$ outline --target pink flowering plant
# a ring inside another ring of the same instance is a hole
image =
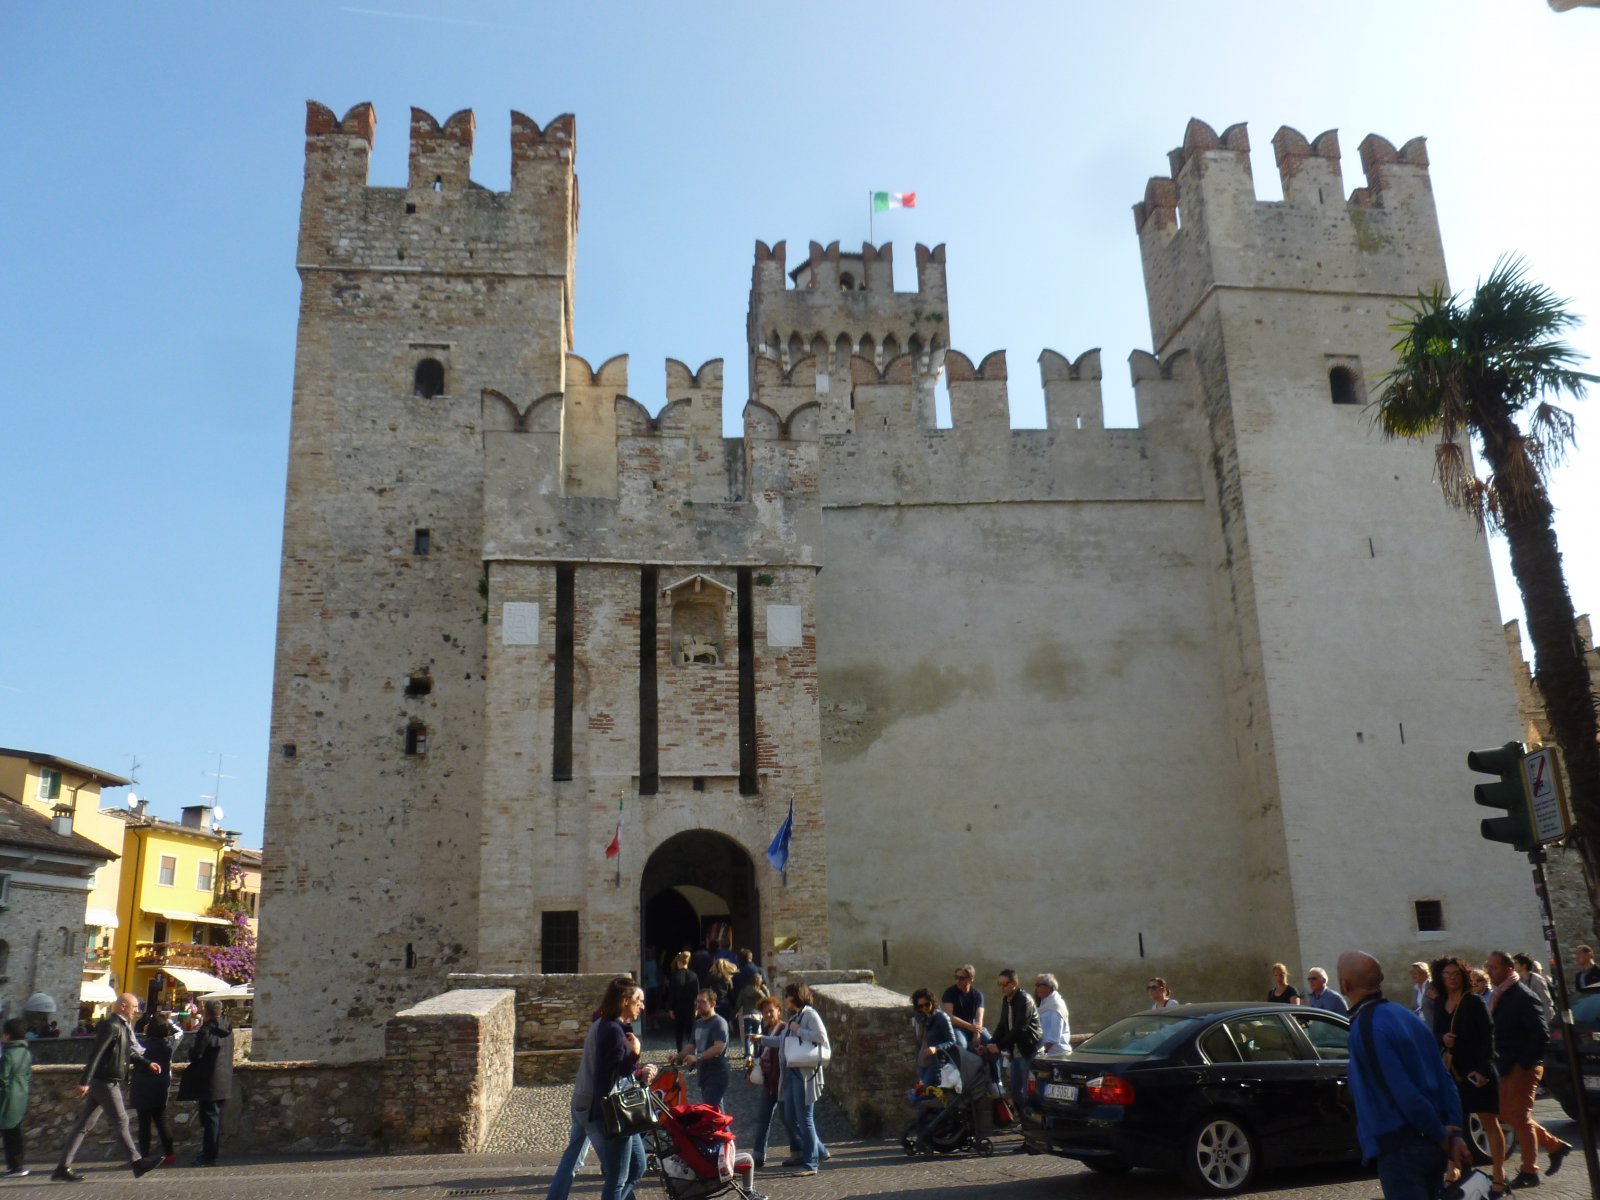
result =
[[[256,938],[249,926],[249,916],[244,897],[244,872],[237,862],[231,860],[225,867],[223,889],[219,898],[211,907],[208,914],[230,920],[232,925],[224,931],[225,944],[200,948],[212,971],[230,984],[247,984],[252,982],[255,969]]]

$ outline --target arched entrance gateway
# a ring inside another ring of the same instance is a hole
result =
[[[658,963],[666,952],[698,946],[715,933],[730,936],[734,947],[750,947],[761,959],[760,897],[752,858],[738,843],[723,834],[708,830],[691,830],[669,837],[650,855],[642,874],[640,892],[641,935],[640,946],[641,961],[653,952]]]

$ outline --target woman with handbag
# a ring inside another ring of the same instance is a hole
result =
[[[948,1013],[937,1006],[932,991],[927,988],[920,988],[911,995],[921,1033],[918,1066],[918,1078],[921,1083],[932,1086],[940,1083],[941,1066],[947,1061],[953,1062],[958,1043],[955,1030]]]
[[[1433,977],[1440,997],[1435,1009],[1435,1027],[1442,1047],[1444,1064],[1457,1084],[1463,1115],[1478,1114],[1492,1159],[1492,1197],[1506,1194],[1505,1174],[1506,1146],[1499,1118],[1498,1080],[1495,1069],[1493,1022],[1484,999],[1472,992],[1470,968],[1453,956],[1438,961]]]
[[[653,1065],[639,1066],[640,1042],[628,1024],[640,1018],[644,1008],[644,994],[630,976],[612,978],[585,1041],[572,1102],[574,1113],[582,1118],[590,1142],[597,1152],[603,1174],[601,1200],[629,1200],[646,1167],[643,1143],[637,1132],[608,1133],[604,1114],[605,1101],[617,1085],[631,1077],[647,1086],[657,1071]]]
[[[756,1006],[761,1025],[758,1043],[760,1053],[751,1058],[746,1074],[747,1082],[761,1089],[752,1150],[754,1166],[764,1169],[773,1116],[780,1111],[781,1046],[776,1044],[783,1025],[780,1005],[776,999],[769,996],[761,999]],[[791,1129],[789,1136],[791,1152],[797,1151],[798,1144]],[[784,1126],[789,1129],[788,1116],[784,1112]]]
[[[824,1088],[825,1063],[831,1056],[831,1046],[824,1023],[811,1004],[814,995],[804,982],[789,982],[785,988],[785,999],[791,1015],[780,1037],[763,1038],[763,1043],[776,1042],[782,1049],[780,1089],[789,1126],[797,1145],[797,1152],[784,1165],[798,1167],[796,1175],[807,1176],[817,1174],[820,1161],[829,1156],[815,1130],[814,1107]]]

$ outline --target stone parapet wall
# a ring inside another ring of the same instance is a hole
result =
[[[575,1082],[582,1052],[580,1048],[556,1050],[517,1050],[515,1057],[514,1083],[519,1087],[534,1086],[569,1086]]]
[[[815,1007],[827,1027],[833,1053],[826,1074],[826,1086],[859,1136],[873,1136],[904,1123],[906,1092],[914,1085],[917,1041],[912,1012],[907,996],[869,983],[832,983],[813,986]]]
[[[379,1064],[374,1062],[338,1063],[284,1062],[237,1064],[231,1095],[223,1110],[222,1150],[225,1155],[372,1151],[379,1146]],[[25,1127],[32,1160],[37,1164],[58,1156],[81,1104],[74,1093],[82,1067],[69,1065],[35,1066]],[[171,1099],[167,1110],[178,1154],[195,1153],[200,1149],[200,1130],[194,1104]],[[122,1158],[109,1121],[102,1119],[91,1132],[79,1157],[86,1161]],[[174,1066],[173,1098],[186,1067]]]
[[[389,1148],[425,1152],[477,1151],[483,1144],[513,1083],[516,1020],[514,991],[504,989],[452,990],[397,1013],[386,1023],[381,1114],[385,1143]]]
[[[509,989],[515,992],[516,1044],[518,1051],[581,1048],[592,1017],[611,979],[618,975],[632,972],[615,972],[580,974],[509,973],[503,974],[455,973],[448,976],[449,987],[460,989]]]

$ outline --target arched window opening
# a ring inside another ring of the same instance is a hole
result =
[[[848,272],[841,272],[839,279],[840,290],[847,292],[855,290],[855,280],[853,275]]]
[[[1329,380],[1332,402],[1338,405],[1353,405],[1361,403],[1354,371],[1344,366],[1334,366],[1329,373]]]
[[[900,347],[897,339],[891,334],[884,337],[882,344],[882,362],[885,366],[900,354]]]
[[[432,358],[426,358],[419,361],[414,369],[413,395],[427,400],[445,394],[445,371],[442,363]]]
[[[442,191],[442,176],[436,175],[433,184],[433,190],[437,193]]]

